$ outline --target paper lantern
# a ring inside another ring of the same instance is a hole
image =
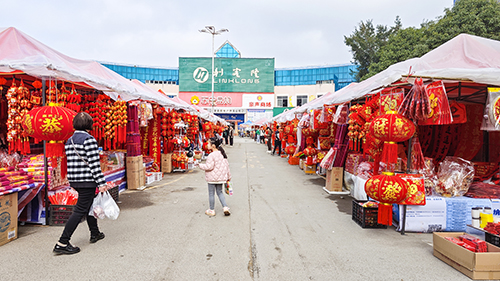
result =
[[[290,145],[285,148],[285,153],[290,155],[294,154],[295,150],[296,150],[296,146],[294,145]]]
[[[382,161],[386,163],[397,163],[397,146],[396,142],[406,141],[414,135],[416,129],[413,122],[401,115],[391,111],[390,113],[381,115],[374,119],[371,123],[369,130],[370,134],[376,138],[384,141],[384,146],[382,156]]]
[[[203,131],[207,132],[212,130],[213,126],[212,128],[212,123],[208,122],[207,122],[203,124]]]
[[[22,126],[28,136],[47,141],[47,156],[64,156],[64,142],[71,137],[74,131],[72,123],[75,116],[76,116],[76,112],[73,111],[64,107],[57,106],[56,104],[49,104],[49,106],[38,107],[28,112],[24,117],[22,121]]]
[[[385,174],[373,176],[365,184],[365,190],[368,196],[380,202],[378,213],[378,224],[391,225],[392,223],[392,204],[396,204],[406,199],[407,194],[408,184],[404,179],[392,173],[383,173]]]

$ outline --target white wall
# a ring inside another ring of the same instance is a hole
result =
[[[308,85],[286,86],[274,86],[275,94],[275,103],[277,106],[277,96],[288,96],[288,107],[296,107],[296,95],[308,95],[308,101],[314,100],[319,95],[323,95],[329,92],[335,92],[335,84],[316,84],[314,85]]]

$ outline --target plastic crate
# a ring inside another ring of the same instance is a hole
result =
[[[485,231],[485,241],[494,245],[500,247],[500,236],[490,233]]]
[[[73,212],[75,205],[50,205],[50,212],[49,225],[54,226],[64,226]]]
[[[119,198],[119,187],[117,184],[116,186],[108,190],[110,194],[115,201],[116,202],[118,202]]]
[[[367,208],[362,206],[363,202],[364,203],[368,201],[362,201],[352,200],[352,220],[359,224],[363,228],[387,228],[387,225],[378,224],[378,208],[372,207]]]

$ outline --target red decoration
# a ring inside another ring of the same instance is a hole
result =
[[[390,113],[388,114],[381,115],[372,121],[369,129],[371,134],[376,138],[384,141],[384,146],[382,156],[382,161],[386,163],[397,163],[397,146],[396,142],[399,142],[407,140],[412,137],[416,129],[414,124],[408,119],[397,113]]]
[[[58,156],[64,156],[64,141],[68,139],[73,134],[74,130],[72,125],[73,119],[77,113],[66,108],[50,104],[52,105],[37,108],[30,111],[25,115],[22,121],[22,125],[27,135],[42,140],[48,141],[47,146],[47,157]]]
[[[312,147],[308,147],[304,149],[303,152],[306,156],[314,156],[317,152],[318,151],[314,148]]]
[[[408,183],[400,177],[391,173],[384,173],[386,174],[373,176],[365,184],[365,190],[368,196],[380,202],[378,216],[378,224],[392,225],[392,204],[396,204],[406,199],[408,186]]]

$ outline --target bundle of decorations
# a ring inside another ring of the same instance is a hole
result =
[[[7,134],[7,140],[9,143],[9,153],[18,152],[25,155],[30,153],[29,138],[26,132],[22,127],[22,120],[28,112],[33,106],[32,102],[30,100],[30,92],[22,80],[17,88],[15,79],[13,79],[11,87],[8,90],[6,96],[8,104]]]
[[[24,171],[6,170],[9,168],[0,168],[0,191],[4,191],[8,190],[25,185],[28,185],[34,183],[33,176],[29,175],[25,172]]]
[[[179,169],[186,170],[188,167],[188,160],[189,160],[186,154],[187,153],[181,152],[177,153],[174,153],[172,156],[172,165],[174,169]]]
[[[127,136],[126,137],[126,141],[127,157],[132,157],[141,155],[141,137],[139,129],[139,115],[138,106],[133,104],[129,104],[127,109],[128,123],[127,121],[126,132]]]
[[[472,183],[468,190],[464,195],[464,196],[474,198],[481,198],[496,199],[500,198],[500,186],[498,185],[485,183],[483,182],[475,182],[473,183]]]
[[[70,188],[63,191],[58,191],[54,193],[49,195],[48,197],[52,205],[76,205],[78,198],[78,193],[71,188]]]
[[[474,170],[473,165],[471,162],[458,157],[446,157],[444,161],[440,164],[439,170],[437,174],[438,179],[438,183],[435,187],[434,193],[446,197],[453,197],[462,196],[466,194],[473,180],[474,176]]]

